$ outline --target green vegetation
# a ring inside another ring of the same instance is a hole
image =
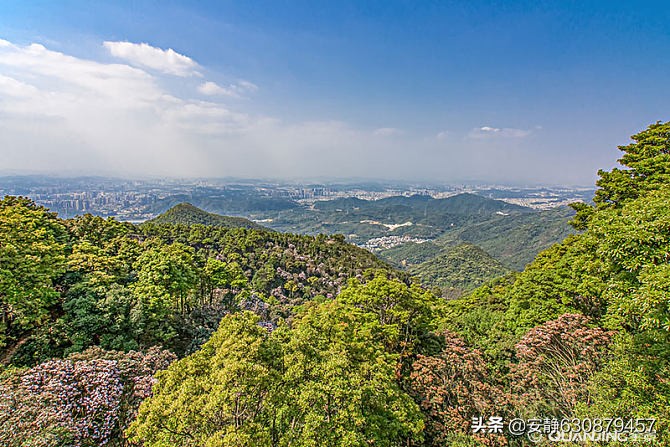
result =
[[[576,213],[570,207],[558,207],[550,210],[507,216],[497,216],[487,221],[471,225],[456,231],[448,232],[437,241],[438,244],[451,243],[461,241],[477,245],[508,268],[515,270],[521,270],[534,259],[538,253],[548,248],[555,243],[561,241],[576,231],[568,225],[569,220]]]
[[[441,252],[442,247],[432,242],[424,242],[420,243],[410,242],[395,247],[383,250],[377,253],[380,258],[385,260],[398,268],[405,268],[425,262],[436,256]]]
[[[155,214],[163,213],[171,208],[184,203],[190,203],[199,209],[206,210],[219,214],[230,215],[243,215],[250,213],[267,212],[288,210],[300,207],[295,201],[278,198],[263,197],[248,188],[231,186],[222,191],[221,189],[198,188],[193,194],[178,194],[170,195],[152,204],[146,211]]]
[[[494,214],[483,220],[448,229],[439,237],[432,241],[421,243],[408,243],[380,251],[378,256],[395,266],[418,276],[425,286],[440,288],[443,295],[449,297],[457,297],[472,290],[487,281],[505,274],[511,270],[522,270],[539,252],[577,232],[567,223],[575,213],[570,207],[560,207],[551,210],[536,212],[513,213],[509,215]],[[465,196],[461,201],[469,200],[471,196]]]
[[[188,203],[181,203],[171,208],[157,217],[148,222],[158,224],[198,224],[231,228],[264,229],[262,226],[242,217],[230,217],[206,212]]]
[[[248,312],[225,317],[218,330],[200,351],[174,364],[161,374],[153,396],[141,406],[138,419],[129,431],[131,439],[143,442],[145,446],[255,445],[262,446],[297,445],[309,446],[328,445],[399,445],[419,435],[424,424],[417,404],[401,390],[395,378],[395,367],[399,355],[385,351],[384,339],[400,332],[399,323],[380,323],[373,314],[342,304],[338,300],[306,307],[297,317],[291,329],[283,326],[270,333],[258,325],[258,317]]]
[[[272,227],[281,231],[289,231],[303,234],[334,233],[344,234],[350,242],[362,244],[373,238],[383,236],[401,236],[405,235],[419,238],[434,239],[448,231],[490,219],[501,213],[512,215],[534,213],[531,209],[471,194],[461,194],[443,199],[434,199],[429,196],[417,195],[408,197],[400,196],[371,201],[354,198],[348,198],[316,202],[312,208],[297,208],[263,215],[273,219]],[[392,229],[385,225],[397,225]],[[410,222],[411,225],[397,226]]]
[[[36,205],[28,199],[12,197],[5,197],[0,202],[0,310],[2,314],[0,322],[0,349],[7,345],[8,339],[15,335],[39,325],[48,318],[49,310],[58,300],[58,293],[55,287],[55,280],[65,272],[65,242],[67,237],[65,228],[55,215]]]
[[[652,418],[657,421],[654,445],[670,444],[670,195],[670,123],[656,123],[634,137],[631,144],[621,147],[623,168],[601,173],[594,205],[577,204],[573,224],[582,231],[543,251],[521,272],[501,276],[459,299],[443,300],[366,252],[344,242],[343,236],[297,236],[242,228],[149,223],[140,227],[88,215],[64,221],[26,199],[9,197],[0,202],[1,303],[4,312],[0,377],[0,441],[11,446],[341,446],[522,446],[525,441],[508,433],[472,432],[473,418],[495,415],[509,419],[616,418]],[[475,246],[453,245],[452,252],[438,255],[464,285],[474,285],[476,268],[491,261]]]
[[[2,213],[2,271],[0,296],[3,312],[1,340],[5,364],[28,365],[96,345],[113,350],[141,349],[159,344],[181,355],[192,351],[209,338],[224,314],[244,309],[256,310],[269,325],[292,316],[294,308],[318,296],[333,297],[350,278],[360,277],[368,269],[391,269],[368,252],[345,243],[341,237],[287,235],[270,231],[216,226],[149,223],[138,226],[89,215],[63,221],[27,199],[7,197],[0,204]]]
[[[435,257],[410,268],[408,272],[419,278],[422,284],[433,287],[439,287],[445,297],[457,297],[476,288],[487,282],[511,271],[474,244],[464,244],[443,248]]]
[[[393,265],[417,276],[425,286],[440,288],[443,295],[447,297],[458,297],[491,280],[514,270],[522,270],[538,253],[575,232],[567,223],[575,213],[570,207],[560,207],[551,210],[503,216],[497,215],[487,220],[448,231],[433,242],[415,243],[408,243],[380,251],[378,256]]]

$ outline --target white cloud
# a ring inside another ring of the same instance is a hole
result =
[[[472,129],[468,136],[474,139],[480,139],[496,137],[507,138],[523,138],[528,136],[531,134],[531,130],[527,130],[512,128],[499,128],[488,126],[483,126],[478,128]]]
[[[237,81],[237,85],[243,90],[250,92],[254,92],[258,91],[258,86],[249,81],[243,80]]]
[[[438,140],[444,140],[448,138],[451,134],[451,132],[447,131],[441,131],[437,133],[435,137]]]
[[[2,75],[0,75],[0,94],[5,95],[17,97],[29,97],[37,95],[38,91],[34,86],[24,83],[13,78]]]
[[[175,51],[170,48],[166,50],[154,47],[146,43],[119,42],[105,41],[103,44],[113,56],[127,61],[132,64],[137,65],[180,77],[195,76],[200,76],[198,71],[199,65],[192,59]]]
[[[5,84],[12,83],[17,87],[21,84],[24,95],[29,93],[32,99],[45,102],[35,109],[47,114],[52,113],[58,114],[85,104],[102,103],[107,107],[121,107],[147,105],[164,94],[156,84],[152,76],[142,70],[121,64],[104,64],[74,57],[50,50],[39,44],[33,44],[23,47],[12,45],[0,47],[0,65],[6,78]]]
[[[479,129],[479,130],[483,132],[491,132],[496,133],[501,132],[502,129],[498,128],[495,128],[487,126],[484,126]]]
[[[388,127],[371,130],[335,120],[323,120],[288,122],[252,111],[255,104],[245,104],[246,112],[211,101],[192,91],[193,96],[185,95],[182,83],[169,82],[165,75],[145,69],[146,64],[106,63],[75,57],[35,44],[25,46],[0,42],[0,169],[57,173],[135,176],[159,175],[168,176],[317,177],[429,178],[450,181],[468,176],[472,178],[522,178],[529,175],[544,176],[542,169],[529,169],[528,158],[534,156],[532,151],[524,152],[524,139],[501,139],[480,144],[476,141],[437,141],[432,134],[427,138],[416,138],[396,128]],[[519,130],[478,128],[476,134],[519,136]],[[238,93],[253,93],[258,87],[242,80],[232,83]],[[204,83],[199,87],[216,92],[216,87],[229,89],[233,87]],[[536,166],[550,166],[553,172],[560,164],[542,161]],[[516,152],[504,150],[513,145]]]
[[[213,82],[209,81],[203,83],[198,87],[198,91],[203,94],[213,96],[217,95],[232,96],[236,96],[235,93],[228,89],[224,88]]]
[[[248,93],[252,93],[258,90],[257,86],[251,82],[242,80],[230,85],[226,87],[222,87],[214,82],[208,81],[199,85],[198,90],[201,94],[211,96],[226,96],[239,98]]]
[[[338,175],[353,159],[362,160],[346,175],[363,175],[369,173],[369,165],[391,151],[388,141],[380,141],[368,132],[337,121],[285,123],[276,118],[239,112],[213,102],[178,96],[166,87],[167,83],[139,68],[123,64],[105,63],[74,57],[35,44],[26,46],[11,45],[0,47],[0,144],[0,157],[3,169],[121,175],[220,176],[230,175],[251,176],[288,176],[306,172],[316,175]],[[247,81],[238,81],[234,85],[238,92],[251,92],[258,87]],[[385,162],[374,162],[381,170]],[[326,156],[333,163],[322,163]]]
[[[402,130],[395,128],[389,127],[385,127],[383,128],[379,128],[373,131],[373,134],[376,136],[388,137],[401,135],[403,133]]]
[[[164,89],[155,77],[140,69],[121,64],[102,63],[70,56],[49,50],[38,43],[26,46],[6,45],[0,47],[0,123],[0,155],[4,166],[19,169],[66,169],[87,172],[126,174],[152,173],[183,175],[195,174],[206,165],[201,149],[208,138],[240,132],[248,127],[249,116],[233,112],[220,105],[179,97]]]

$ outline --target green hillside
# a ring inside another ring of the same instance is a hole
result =
[[[496,216],[484,222],[478,222],[458,230],[449,232],[437,240],[437,244],[448,244],[460,241],[471,243],[480,247],[507,267],[516,270],[522,270],[538,253],[571,234],[576,232],[568,223],[575,213],[570,207],[558,207],[550,210],[506,216]]]
[[[354,198],[346,198],[316,202],[312,207],[304,206],[292,209],[263,214],[258,216],[271,220],[268,225],[280,231],[308,234],[342,234],[351,242],[358,244],[365,244],[369,239],[386,236],[408,236],[425,239],[434,239],[448,231],[490,219],[500,214],[513,215],[535,212],[531,209],[471,194],[460,194],[449,198],[437,199],[423,195],[393,197],[377,200],[365,200]]]
[[[467,243],[463,243],[458,245],[447,247],[439,251],[437,255],[417,265],[412,266],[408,269],[409,273],[418,277],[423,285],[430,287],[439,287],[442,291],[443,295],[449,297],[458,297],[464,293],[472,290],[488,281],[508,273],[510,270],[479,247]]]
[[[263,229],[249,221],[210,214],[187,204],[179,205],[155,220],[136,225],[90,215],[63,220],[27,199],[8,197],[0,201],[0,229],[0,251],[3,273],[6,265],[13,271],[10,281],[0,280],[0,304],[7,297],[12,301],[12,314],[0,324],[0,357],[4,362],[22,365],[98,345],[104,348],[124,350],[159,344],[179,354],[195,350],[214,331],[223,315],[245,309],[254,309],[268,325],[291,317],[295,309],[316,297],[333,297],[351,278],[361,278],[367,269],[386,271],[399,278],[408,276],[393,270],[368,251],[346,243],[340,236],[299,236]],[[24,236],[30,230],[36,232],[31,236],[38,245],[30,245]],[[57,329],[57,336],[47,335]],[[4,247],[14,247],[6,253]]]
[[[180,203],[190,203],[197,207],[214,213],[226,215],[228,214],[243,215],[254,213],[286,210],[299,207],[299,204],[294,201],[286,199],[264,197],[253,191],[243,189],[239,190],[228,189],[224,191],[216,190],[209,190],[205,188],[191,194],[174,194],[158,200],[149,206],[147,212],[158,214]]]
[[[231,228],[264,229],[262,226],[246,218],[225,216],[207,212],[189,203],[179,203],[155,218],[148,221],[157,224],[197,224]]]
[[[432,242],[416,243],[410,242],[392,248],[386,249],[376,253],[380,258],[399,268],[404,268],[424,262],[438,255],[441,251],[443,247]]]
[[[424,285],[431,287],[439,287],[446,296],[455,297],[474,288],[489,280],[514,270],[520,271],[540,252],[576,232],[567,222],[576,213],[571,208],[561,207],[546,211],[507,215],[497,215],[482,222],[476,222],[448,232],[434,241],[421,243],[407,243],[377,252],[379,257],[395,266],[418,276]]]

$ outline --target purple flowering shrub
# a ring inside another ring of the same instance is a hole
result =
[[[155,347],[144,353],[132,351],[128,353],[91,348],[62,360],[51,360],[29,369],[5,373],[0,384],[0,445],[11,447],[28,446],[35,447],[70,446],[75,447],[124,445],[123,432],[136,415],[138,407],[142,400],[149,396],[155,380],[152,376],[159,370],[165,369],[176,357],[171,352]]]

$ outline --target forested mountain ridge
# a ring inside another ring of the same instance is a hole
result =
[[[340,209],[345,212],[351,213],[358,211],[362,214],[369,213],[375,210],[377,215],[379,210],[385,210],[389,212],[389,217],[401,220],[408,217],[414,217],[427,214],[429,209],[432,213],[448,213],[454,215],[492,214],[498,212],[516,212],[523,213],[533,211],[528,208],[470,193],[461,193],[449,197],[437,199],[427,195],[396,196],[372,201],[350,198],[316,202],[314,208],[321,210],[333,210]],[[396,214],[399,210],[404,212]]]
[[[369,217],[381,218],[381,213],[391,213],[402,208],[409,218],[416,217],[417,210],[435,215],[442,210],[448,210],[453,215],[460,215],[472,224],[464,223],[455,229],[449,230],[433,242],[421,244],[411,243],[377,253],[381,258],[419,278],[426,287],[439,287],[445,296],[456,297],[468,292],[487,281],[506,273],[511,269],[522,269],[538,252],[573,232],[566,223],[575,211],[566,207],[540,212],[471,194],[462,194],[443,199],[434,199],[428,196],[393,197],[372,202],[354,198],[334,200],[315,204],[315,208],[348,213],[362,213]],[[188,203],[183,203],[175,206],[159,216],[147,222],[151,224],[198,224],[237,228],[264,229],[260,225],[243,218],[222,216],[204,211]],[[422,262],[411,262],[415,257],[403,258],[402,253],[414,252]]]
[[[198,224],[231,228],[266,229],[260,225],[245,218],[225,216],[207,212],[194,206],[189,203],[179,203],[158,216],[148,221],[149,223],[160,224]]]
[[[316,203],[313,208],[335,214],[345,213],[346,219],[368,217],[361,225],[378,227],[382,224],[372,218],[392,222],[400,222],[405,218],[419,221],[429,215],[432,220],[449,215],[451,220],[460,222],[458,226],[445,225],[444,220],[433,228],[446,227],[446,231],[438,238],[422,244],[408,243],[376,253],[380,258],[419,277],[426,287],[440,287],[442,295],[456,297],[510,270],[521,270],[537,253],[575,231],[566,223],[575,211],[566,207],[541,212],[468,193],[441,199],[434,199],[429,196],[416,195],[407,197],[401,196],[371,201],[349,198]],[[182,203],[175,206],[147,223],[196,224],[261,229],[260,225],[243,218],[222,216],[204,211],[188,203]],[[414,234],[416,226],[399,224],[398,228],[385,232]],[[410,254],[409,258],[402,256],[406,253]]]
[[[510,215],[533,213],[532,209],[468,193],[463,193],[451,197],[436,199],[426,195],[398,196],[375,200],[366,200],[355,198],[344,198],[316,202],[310,207],[303,206],[262,215],[268,220],[268,225],[277,230],[304,234],[344,234],[348,241],[361,245],[373,238],[384,236],[407,236],[425,239],[435,239],[449,230],[484,221],[501,214]]]
[[[185,194],[179,194],[169,195],[162,199],[158,200],[149,207],[146,211],[155,214],[160,214],[181,203],[189,203],[201,209],[207,210],[219,214],[223,214],[246,215],[250,213],[268,212],[272,211],[279,212],[299,207],[299,204],[292,200],[285,199],[260,197],[245,190],[226,190],[226,194],[221,195],[219,191],[211,191],[211,195]]]
[[[107,349],[138,349],[160,343],[178,353],[193,350],[211,334],[223,314],[244,308],[254,308],[269,323],[291,316],[292,308],[314,297],[336,295],[349,278],[361,277],[367,269],[380,269],[391,272],[391,268],[367,251],[345,243],[341,237],[288,235],[272,231],[212,225],[148,222],[138,226],[89,215],[63,220],[27,199],[6,196],[0,203],[2,214],[2,299],[4,311],[0,334],[0,349],[20,345],[6,361],[24,365],[98,344]],[[188,206],[166,216],[181,222],[193,217],[199,222],[203,216],[219,223],[219,217]],[[46,336],[43,330],[58,336]]]
[[[621,169],[600,172],[594,205],[577,204],[573,223],[580,232],[542,252],[523,272],[504,276],[456,300],[441,300],[366,252],[344,243],[342,237],[308,237],[197,225],[130,225],[88,216],[64,222],[26,199],[6,198],[0,201],[0,293],[4,343],[31,334],[14,358],[33,367],[3,370],[0,375],[0,442],[11,447],[28,445],[213,446],[527,446],[527,437],[509,434],[506,424],[514,418],[548,420],[551,434],[561,436],[563,419],[622,420],[623,424],[610,426],[609,433],[650,435],[650,445],[668,445],[670,438],[669,292],[670,288],[670,123],[656,123],[633,137],[633,142],[622,147]],[[493,415],[503,418],[503,432],[473,431],[473,421]],[[174,355],[155,346],[166,341],[186,355],[183,339],[191,340],[192,353],[174,361]],[[638,421],[656,420],[653,429],[641,434]],[[276,285],[274,299],[257,292]],[[193,330],[185,337],[181,331],[184,322]],[[69,355],[32,366],[38,360]],[[219,327],[209,336],[214,320]]]
[[[302,207],[263,216],[274,216],[268,224],[276,229],[307,234],[324,233],[328,234],[337,233],[345,235],[346,240],[371,249],[381,258],[399,268],[412,273],[420,272],[425,286],[440,288],[443,295],[453,297],[468,291],[506,270],[522,270],[539,252],[576,231],[567,223],[575,211],[567,207],[541,211],[469,193],[464,193],[444,198],[436,199],[426,195],[398,196],[375,200],[347,198],[315,202],[311,208]],[[433,258],[438,255],[444,261],[454,249],[453,245],[476,245],[487,254],[476,251],[463,251],[457,258],[468,252],[474,256],[465,263],[470,267],[451,268],[450,264]]]
[[[424,285],[430,287],[439,287],[443,296],[458,297],[464,292],[468,292],[487,281],[510,271],[521,271],[540,252],[577,231],[567,223],[575,214],[574,210],[568,207],[559,207],[550,210],[535,212],[528,212],[509,215],[496,215],[486,220],[466,225],[446,232],[437,239],[421,243],[411,242],[376,252],[379,257],[398,267],[418,276]]]
[[[479,247],[468,243],[461,243],[442,248],[437,255],[417,265],[412,266],[408,269],[409,273],[418,277],[423,285],[433,287],[439,287],[441,295],[451,298],[457,297],[476,288],[489,281],[509,273],[511,271]]]
[[[568,223],[576,212],[569,207],[558,207],[553,209],[531,213],[527,213],[508,216],[497,216],[489,220],[471,225],[453,232],[448,232],[437,240],[437,244],[449,244],[460,241],[477,245],[508,268],[520,271],[535,258],[538,253],[576,232]]]

